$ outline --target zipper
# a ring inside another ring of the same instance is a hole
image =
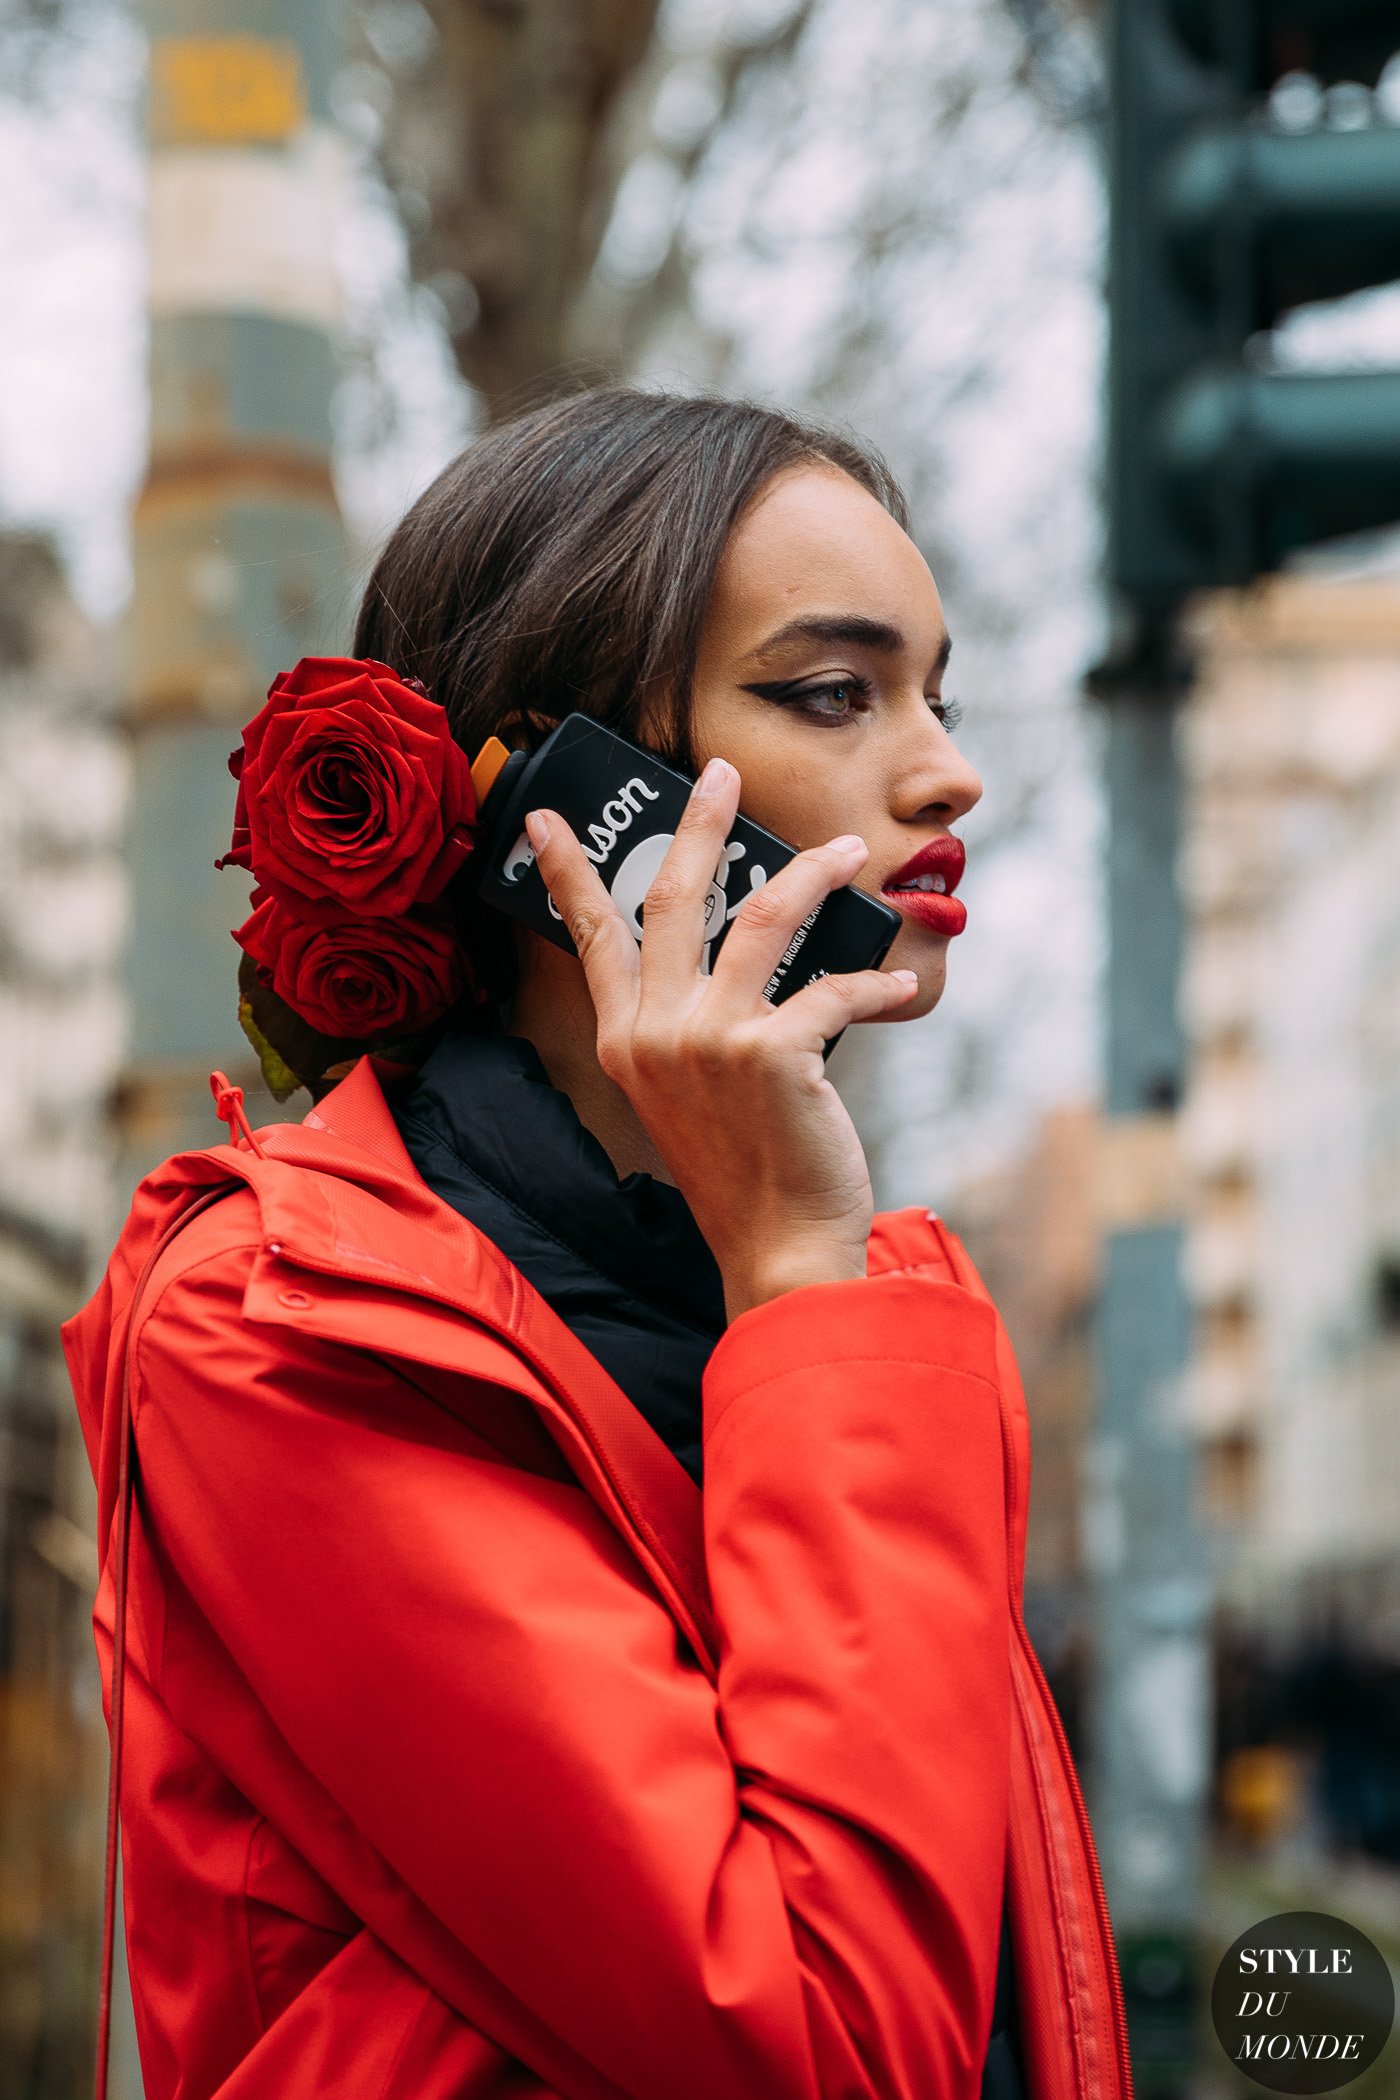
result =
[[[1126,2100],[1133,2090],[1125,2003],[1106,1893],[1086,1806],[1058,1711],[1047,1690],[1046,1698],[1052,1733],[1066,1779],[1079,1831],[1083,1856],[1087,1866],[1097,1917],[1104,1962],[1110,1988],[1115,2038],[1122,2093]]]
[[[1114,2051],[1119,2077],[1121,2100],[1131,2100],[1133,2086],[1125,2007],[1108,1904],[1088,1815],[1062,1723],[1026,1631],[1018,1599],[1012,1599],[1014,1621],[1033,1684],[1041,1693],[1040,1706],[1046,1718],[1059,1767],[1072,1808],[1093,1901],[1102,1963],[1109,1987]],[[1075,1908],[1080,1904],[1077,1889],[1066,1890],[1061,1861],[1042,1819],[1042,1833],[1047,1860],[1063,1894],[1070,1893]],[[1033,1762],[1039,1762],[1037,1746],[1027,1729],[1028,1745]]]
[[[1133,2089],[1125,2007],[1108,1904],[1088,1816],[1062,1723],[1025,1627],[1021,1595],[1013,1578],[1008,1590],[1013,1626],[1049,1728],[1059,1767],[1072,1808],[1094,1906],[1102,1964],[1108,1981],[1115,2054],[1120,2084],[1119,2100],[1132,2100]],[[994,1309],[994,1304],[964,1250],[932,1211],[924,1215],[956,1281]],[[1080,1902],[1071,1863],[1067,1885],[1062,1861],[1043,1813],[1039,1816],[1041,1841],[1048,1871],[1065,1905],[1078,1911]],[[1008,1489],[1008,1515],[1019,1507],[1022,1489],[1006,1394],[999,1377],[998,1392]],[[1031,1764],[1043,1772],[1037,1741],[1023,1716],[1022,1723]],[[1097,2007],[1090,1998],[1089,2012],[1096,2025]],[[1076,2064],[1076,2084],[1084,2086]],[[1085,2092],[1081,2100],[1099,2100]]]

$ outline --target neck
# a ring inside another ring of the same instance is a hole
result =
[[[676,1184],[625,1093],[602,1070],[596,1058],[596,1015],[583,968],[576,958],[548,942],[527,935],[522,943],[520,983],[505,1024],[509,1033],[531,1041],[553,1085],[568,1096],[580,1121],[603,1147],[619,1177],[642,1171],[671,1186]]]

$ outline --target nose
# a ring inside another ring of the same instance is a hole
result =
[[[953,777],[950,788],[946,792],[952,807],[954,820],[966,816],[982,798],[983,784],[977,771],[958,749],[946,729],[942,733],[945,751],[952,767]]]
[[[982,797],[983,784],[977,771],[959,750],[946,729],[928,711],[923,702],[923,723],[916,743],[906,738],[895,799],[895,813],[903,822],[932,817],[948,825],[967,815]]]

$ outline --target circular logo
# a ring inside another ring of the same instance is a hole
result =
[[[502,880],[507,883],[517,883],[535,860],[534,848],[523,830],[505,858],[501,870]]]
[[[674,833],[654,833],[644,838],[627,853],[613,875],[609,886],[611,895],[634,937],[640,942],[643,935],[642,910],[646,895],[672,842]]]
[[[1232,2063],[1255,2083],[1276,2093],[1327,2094],[1352,2082],[1376,2061],[1391,2034],[1395,2008],[1394,1986],[1387,1963],[1373,1942],[1358,1928],[1326,1914],[1299,1910],[1270,1917],[1241,1934],[1221,1959],[1212,1990],[1212,2013],[1219,2042]]]

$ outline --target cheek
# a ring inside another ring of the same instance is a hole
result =
[[[708,704],[698,695],[692,726],[693,751],[699,764],[718,752],[736,766],[741,778],[740,807],[745,815],[800,849],[824,843],[830,838],[852,829],[868,835],[850,754],[822,746],[828,736],[833,747],[842,734],[807,725],[775,709],[760,713],[751,705],[722,700]]]
[[[843,798],[838,785],[828,789],[825,785],[788,775],[773,782],[763,796],[743,794],[742,804],[746,814],[752,813],[757,821],[800,850],[825,844],[830,838],[853,831],[869,836],[868,828],[849,798]]]

